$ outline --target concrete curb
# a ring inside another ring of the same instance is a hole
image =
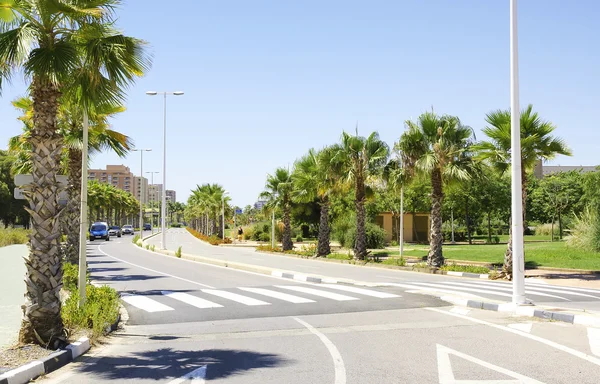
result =
[[[35,379],[40,376],[54,371],[66,365],[74,360],[90,349],[90,342],[88,337],[82,337],[77,341],[69,345],[63,350],[58,351],[43,359],[33,361],[0,375],[0,384],[23,384]]]

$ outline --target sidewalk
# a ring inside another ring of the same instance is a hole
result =
[[[5,247],[0,247],[0,264],[7,272],[0,281],[0,291],[2,294],[0,297],[0,313],[2,313],[2,320],[0,323],[0,348],[16,343],[21,323],[22,313],[21,305],[24,304],[25,282],[24,284],[25,268],[23,257],[26,257],[29,251],[27,245],[12,245]]]

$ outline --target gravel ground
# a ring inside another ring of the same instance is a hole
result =
[[[0,374],[12,369],[16,368],[29,362],[38,359],[48,356],[54,352],[54,351],[46,349],[36,345],[26,345],[22,346],[17,346],[4,349],[0,351]]]

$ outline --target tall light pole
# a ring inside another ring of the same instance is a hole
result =
[[[518,305],[526,304],[524,280],[524,260],[523,225],[521,165],[520,115],[518,71],[518,40],[517,17],[517,0],[510,0],[510,77],[511,107],[511,176],[512,180],[511,189],[512,210],[511,208],[512,224],[512,237],[513,267],[512,275],[513,281],[513,304]]]
[[[153,175],[161,172],[157,171],[147,171],[146,174],[150,174],[151,175],[152,195],[152,201],[154,204],[155,200],[156,188],[153,181]],[[154,206],[152,206],[152,233],[154,230]]]
[[[148,152],[153,150],[149,148],[147,149],[143,149],[139,148],[141,149],[132,149],[132,151],[140,152],[140,200],[139,198],[140,206],[140,214],[139,221],[140,231],[140,235],[142,235],[143,229],[143,198],[144,194],[143,177],[143,152],[148,151]]]
[[[88,179],[88,140],[89,122],[88,117],[87,108],[84,104],[83,117],[83,134],[82,157],[81,193],[80,212],[79,252],[78,286],[80,294],[79,301],[79,307],[82,308],[84,306],[86,298],[87,271],[86,252],[86,246],[88,226],[87,219],[87,201]]]
[[[167,96],[168,94],[179,96],[185,93],[181,91],[168,92],[164,91],[160,92],[154,91],[147,91],[146,94],[152,96],[160,94],[164,96],[164,116],[163,139],[163,186],[161,202],[161,249],[166,250],[166,191],[166,139],[167,113],[166,115],[167,107]]]
[[[222,195],[222,238],[224,241],[225,237],[225,231],[224,233],[225,227],[224,208],[225,196],[229,194],[229,192],[228,191],[224,191]]]

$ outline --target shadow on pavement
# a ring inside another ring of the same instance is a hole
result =
[[[123,271],[127,268],[117,267],[95,267],[91,266],[93,267],[88,267],[88,271],[91,273],[111,272]]]
[[[98,281],[122,281],[145,280],[150,280],[163,278],[166,276],[148,275],[135,274],[131,275],[110,275],[96,276],[92,276],[93,280]]]
[[[117,263],[117,261],[112,261],[108,260],[104,261],[99,260],[97,261],[87,261],[87,264],[104,264]]]
[[[162,291],[164,290],[144,290],[146,291],[140,290],[124,290],[119,292],[122,294],[131,294],[149,296],[162,296]],[[189,289],[181,289],[177,290],[173,289],[168,289],[170,290],[165,289],[164,291],[167,291],[176,293],[180,293],[195,292],[195,290]]]
[[[225,349],[212,349],[196,351],[177,350],[170,348],[157,349],[159,350],[138,352],[123,356],[99,357],[91,357],[82,362],[78,369],[82,372],[110,380],[152,379],[157,380],[178,378],[202,366],[207,365],[206,380],[225,378],[234,375],[238,375],[250,370],[260,368],[271,368],[288,364],[291,362],[274,354],[267,354],[249,351]]]

